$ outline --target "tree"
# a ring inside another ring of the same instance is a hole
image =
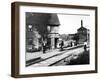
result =
[[[79,35],[77,34],[75,34],[73,38],[74,41],[75,39],[76,43],[77,44],[79,40]]]
[[[61,39],[66,41],[69,40],[69,36],[66,34],[61,34],[60,37]]]

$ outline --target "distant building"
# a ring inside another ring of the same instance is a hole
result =
[[[32,13],[26,12],[26,51],[29,52],[40,51],[42,48],[42,43],[44,40],[48,48],[49,46],[50,50],[52,48],[56,48],[57,46],[57,41],[59,37],[58,31],[60,23],[59,24],[59,20],[57,14],[38,13]]]
[[[88,41],[89,43],[89,29],[88,29],[84,27],[83,26],[83,21],[81,19],[81,26],[78,30],[77,28],[77,32],[78,38],[79,38],[78,43],[83,43]]]

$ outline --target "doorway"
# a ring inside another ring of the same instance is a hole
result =
[[[55,46],[54,44],[55,48],[57,48],[58,38],[55,38],[55,42],[54,40],[55,44]]]

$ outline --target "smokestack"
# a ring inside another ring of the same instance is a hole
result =
[[[81,27],[83,27],[83,20],[81,20]]]

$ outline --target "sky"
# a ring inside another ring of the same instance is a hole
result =
[[[77,29],[81,27],[81,20],[83,20],[83,27],[87,28],[88,30],[90,27],[90,16],[88,15],[71,15],[67,14],[69,15],[65,14],[67,15],[63,14],[58,14],[59,22],[60,20],[59,33],[62,34],[73,34],[77,32]]]

